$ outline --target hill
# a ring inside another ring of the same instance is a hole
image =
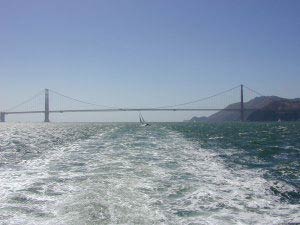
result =
[[[262,97],[257,97],[243,104],[245,109],[244,113],[244,117],[246,121],[278,121],[276,120],[293,121],[300,120],[300,99],[288,99],[275,96],[260,96]],[[235,103],[228,106],[224,109],[208,117],[193,117],[189,122],[217,122],[236,121],[240,121],[240,111],[237,109],[240,109],[240,103]],[[236,109],[238,110],[231,111],[231,109]]]

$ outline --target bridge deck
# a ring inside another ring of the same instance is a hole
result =
[[[222,110],[229,111],[240,111],[240,109],[238,108],[226,108],[224,109],[214,108],[167,108],[120,108],[118,109],[83,109],[57,110],[50,110],[49,113],[64,113],[83,112],[110,112],[129,111],[218,111]],[[26,114],[45,113],[45,111],[13,111],[9,112],[2,112],[5,114]],[[246,111],[252,111],[257,109],[243,109]]]

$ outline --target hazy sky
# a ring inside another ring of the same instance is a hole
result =
[[[33,0],[0,0],[0,108],[6,108],[16,104],[46,87],[53,89],[70,96],[105,105],[126,106],[154,106],[179,103],[207,96],[243,83],[267,95],[279,95],[285,97],[300,97],[300,0],[246,0],[242,1],[238,0],[124,0],[53,0],[49,1]],[[59,121],[135,121],[138,113],[122,113],[102,114],[94,114],[62,115],[54,118]],[[201,113],[171,113],[143,113],[147,120],[182,120]],[[42,116],[31,116],[26,118],[41,120]]]

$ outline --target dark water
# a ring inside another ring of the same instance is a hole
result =
[[[70,123],[66,124],[12,124],[6,123],[0,125],[0,224],[283,224],[300,222],[300,123],[284,123],[250,124],[244,123],[212,124],[158,123],[146,128],[133,123],[125,124]]]

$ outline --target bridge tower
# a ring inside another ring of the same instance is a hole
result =
[[[0,112],[0,122],[5,122],[5,113],[4,112]]]
[[[243,85],[241,85],[241,89],[240,96],[241,100],[240,101],[240,110],[241,120],[243,123],[244,119],[244,96],[243,89]]]
[[[45,89],[45,108],[44,115],[45,117],[44,122],[50,122],[49,117],[49,89]]]

